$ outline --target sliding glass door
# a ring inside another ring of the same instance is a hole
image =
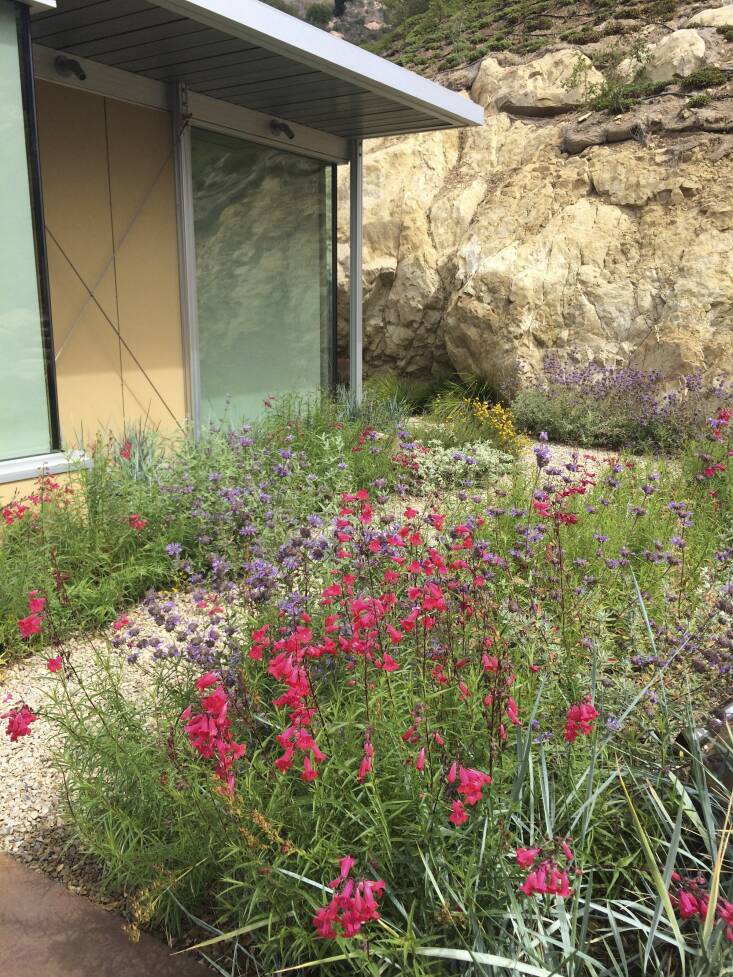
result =
[[[328,383],[330,370],[333,281],[332,226],[332,167],[326,163],[203,129],[193,129],[191,138],[195,243],[197,275],[201,423],[224,421],[235,424],[262,414],[266,398],[289,392],[310,394]]]
[[[0,0],[0,461],[47,453],[53,442],[47,378],[47,349],[39,286],[39,270],[34,222],[31,171],[27,140],[31,127],[22,85],[23,53],[18,41],[27,35],[19,31],[19,24],[25,31],[27,12],[4,0]]]

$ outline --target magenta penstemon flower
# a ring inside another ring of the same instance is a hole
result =
[[[18,706],[1,715],[0,719],[7,720],[6,733],[12,742],[16,742],[19,738],[30,735],[30,727],[33,722],[37,721],[38,717],[24,702]]]
[[[380,880],[375,881],[364,879],[355,880],[349,877],[356,861],[349,855],[341,859],[339,876],[328,884],[335,892],[329,904],[318,910],[311,921],[319,937],[327,939],[335,939],[341,936],[347,938],[357,936],[366,924],[380,919],[379,902],[385,888],[385,882]]]
[[[585,701],[577,703],[571,706],[567,713],[566,723],[564,735],[566,742],[573,743],[579,734],[587,736],[593,732],[593,725],[599,714],[588,697]]]
[[[547,852],[542,847],[516,848],[515,859],[520,868],[528,872],[520,888],[521,893],[529,897],[540,895],[556,895],[562,898],[568,898],[574,895],[570,887],[568,871],[574,857],[566,839],[561,839],[559,845],[555,841],[550,845]]]
[[[232,795],[234,791],[234,763],[246,753],[246,745],[235,742],[231,735],[228,713],[229,701],[220,679],[216,673],[208,672],[198,678],[195,684],[200,696],[201,712],[194,713],[191,705],[179,717],[185,724],[184,729],[193,748],[205,759],[217,759],[215,775],[225,783],[227,794]]]
[[[27,639],[41,632],[42,628],[42,619],[40,615],[36,614],[32,614],[20,619],[17,623],[22,638]]]
[[[534,863],[541,852],[541,848],[517,848],[515,855],[516,861],[519,866],[524,869],[530,868]]]
[[[28,596],[28,606],[31,613],[17,622],[22,639],[27,639],[36,634],[41,633],[44,616],[44,612],[46,605],[46,598],[40,595],[39,590],[31,590]]]

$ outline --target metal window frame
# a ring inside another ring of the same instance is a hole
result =
[[[76,450],[69,453],[55,451],[23,458],[0,461],[0,485],[34,479],[41,476],[62,474],[82,468],[90,468],[92,464],[92,458],[82,450]]]
[[[51,452],[61,451],[61,435],[49,282],[48,257],[44,225],[44,210],[34,78],[34,66],[30,22],[31,12],[27,5],[15,4],[22,97],[31,209],[35,249],[38,298],[45,375],[48,403],[49,431],[49,447]]]
[[[331,241],[331,293],[329,343],[330,341],[329,372],[329,388],[334,394],[338,385],[338,188],[337,184],[338,172],[337,164],[332,164],[331,169],[331,225],[330,229]]]
[[[363,257],[363,140],[355,139],[351,143],[350,177],[350,280],[349,352],[350,384],[351,393],[357,402],[361,401],[363,394],[363,284],[362,279]]]
[[[348,140],[321,130],[289,122],[294,137],[292,141],[273,134],[270,127],[274,116],[189,91],[187,95],[188,111],[197,125],[244,137],[251,141],[340,164],[348,162]],[[42,80],[113,99],[165,111],[176,111],[176,100],[171,98],[171,88],[164,83],[81,57],[74,56],[86,75],[83,81],[72,75],[61,77],[56,70],[55,61],[63,52],[33,43],[34,71],[35,77]]]
[[[189,117],[187,91],[184,85],[178,83],[173,94],[173,131],[175,180],[176,184],[180,303],[187,403],[194,437],[199,438],[201,431],[201,392],[198,314],[197,272],[195,243],[190,116]]]

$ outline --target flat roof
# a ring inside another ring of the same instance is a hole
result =
[[[57,9],[37,12],[32,19],[33,43],[165,83],[182,82],[193,92],[341,137],[366,138],[481,125],[484,109],[463,96],[257,0],[57,0]]]

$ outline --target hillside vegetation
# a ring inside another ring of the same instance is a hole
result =
[[[509,52],[520,55],[530,54],[557,42],[575,45],[595,44],[604,37],[633,34],[645,24],[667,21],[689,5],[677,0],[539,0],[395,0],[386,0],[384,7],[388,27],[384,35],[374,45],[374,49],[391,60],[427,73],[458,67],[496,52]]]

